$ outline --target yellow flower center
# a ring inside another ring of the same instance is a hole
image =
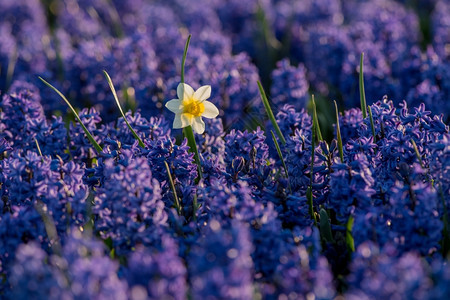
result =
[[[183,113],[191,114],[192,116],[197,117],[201,116],[205,109],[205,107],[203,103],[195,99],[191,98],[190,99],[184,100],[183,101],[183,107],[184,105]]]

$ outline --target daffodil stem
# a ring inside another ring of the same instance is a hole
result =
[[[190,152],[194,152],[194,158],[197,165],[198,175],[198,179],[202,179],[202,171],[201,167],[199,154],[197,146],[195,140],[195,138],[192,127],[189,125],[183,129],[184,135],[187,138],[188,144],[190,148]],[[191,36],[192,35],[189,35],[186,41],[186,42],[182,59],[181,70],[181,83],[184,83],[185,67],[185,63],[190,42]]]
[[[194,152],[194,159],[197,165],[198,175],[198,179],[200,179],[204,176],[202,176],[202,171],[199,154],[195,139],[194,133],[192,127],[188,126],[183,129],[184,135],[187,138],[188,144],[190,148],[190,152]]]

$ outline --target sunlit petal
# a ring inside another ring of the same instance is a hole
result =
[[[211,94],[211,86],[209,85],[205,85],[207,86],[202,86],[198,89],[196,90],[194,94],[194,98],[199,101],[203,101],[209,98]]]
[[[214,118],[218,116],[219,112],[219,111],[215,105],[211,102],[209,101],[205,101],[203,102],[204,106],[204,110],[202,114],[203,117],[210,118]]]
[[[194,92],[193,88],[189,85],[184,83],[180,83],[177,88],[177,95],[180,100],[191,98],[193,97],[194,93]]]
[[[193,122],[192,125],[193,130],[198,134],[202,134],[205,130],[205,124],[201,117],[196,117]]]
[[[165,107],[169,109],[172,112],[176,114],[181,113],[183,109],[182,101],[181,101],[178,99],[174,99],[169,101],[165,104]]]
[[[181,116],[182,128],[186,127],[190,125],[192,125],[194,117],[193,119],[192,115],[188,114],[181,114]]]

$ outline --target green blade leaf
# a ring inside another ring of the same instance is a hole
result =
[[[312,95],[313,114],[313,121],[315,125],[315,128],[318,140],[320,141],[324,141],[323,140],[319,124],[318,119],[315,100],[314,97],[314,95]]]
[[[353,235],[352,236],[352,232],[354,221],[354,220],[353,216],[350,216],[347,223],[346,228],[346,242],[348,249],[352,252],[354,252],[355,251]]]
[[[181,208],[180,204],[176,191],[175,186],[173,181],[168,163],[165,160],[164,162],[168,176],[170,185],[173,193],[175,202],[175,206],[179,215],[181,215]]]
[[[121,107],[117,94],[112,81],[108,73],[104,70],[103,71],[103,72],[107,80],[113,95],[116,103],[122,116],[125,121],[127,125],[127,126],[132,133],[136,140],[138,140],[139,144],[140,147],[145,148],[145,146],[142,140],[141,139],[134,130],[129,123]]]
[[[343,148],[342,138],[341,136],[339,120],[339,114],[337,104],[335,100],[334,101],[336,113],[336,122],[337,140],[339,153],[341,160],[342,163],[344,163]]]
[[[185,67],[185,63],[187,55],[187,53],[189,46],[191,38],[191,35],[189,35],[186,42],[182,59],[181,72],[181,83],[184,83]]]
[[[290,184],[288,172],[283,156],[279,145],[276,139],[276,137],[273,131],[271,130],[272,139],[273,139],[277,152],[281,160],[285,173],[288,183],[288,187],[290,192],[292,193],[291,185]]]
[[[334,241],[332,234],[331,227],[331,226],[327,212],[322,208],[319,213],[320,217],[320,233],[322,238],[328,243],[333,243]]]
[[[317,227],[317,222],[316,217],[314,212],[313,199],[313,195],[312,190],[314,174],[314,165],[315,151],[315,147],[316,131],[317,133],[316,126],[317,126],[315,121],[316,117],[316,116],[313,111],[312,133],[311,142],[311,159],[310,180],[310,185],[308,186],[306,194],[308,202],[309,208],[309,212],[311,216],[311,217],[314,221],[314,223]]]
[[[102,148],[95,140],[89,131],[82,122],[78,114],[64,95],[57,89],[52,85],[39,76],[38,78],[45,84],[56,92],[65,102],[69,107],[72,112],[75,116],[91,143],[94,147],[98,153],[102,152]]]
[[[366,100],[364,86],[363,64],[364,56],[364,52],[361,53],[360,61],[359,80],[360,99],[360,103],[363,116],[363,118],[366,118],[367,117],[367,113],[366,109],[367,105],[366,104]]]
[[[266,111],[271,122],[277,134],[283,145],[285,145],[286,141],[277,123],[274,115],[272,111],[268,100],[265,92],[260,82],[261,81],[257,81],[258,86],[261,98]]]

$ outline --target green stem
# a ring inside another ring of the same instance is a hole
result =
[[[341,136],[339,120],[339,114],[337,105],[336,101],[334,101],[336,113],[336,124],[337,138],[339,154],[341,159],[341,163],[344,163],[343,148],[342,138]]]
[[[262,101],[269,118],[277,134],[283,145],[285,145],[286,141],[276,121],[276,119],[270,106],[268,99],[264,90],[261,83],[258,80],[257,83]]]
[[[199,179],[203,179],[202,171],[199,154],[197,146],[195,141],[195,137],[191,126],[186,126],[183,130],[185,137],[187,138],[188,144],[190,148],[190,152],[193,152],[195,161],[198,167],[198,173]]]
[[[281,160],[285,173],[288,185],[288,190],[289,188],[290,193],[292,193],[292,191],[289,178],[287,167],[284,159],[279,145],[276,139],[274,132],[271,130],[272,139],[273,139],[277,152]]]
[[[198,167],[198,175],[200,180],[203,177],[198,149],[195,141],[195,137],[191,126],[190,125],[182,129],[183,130],[184,136],[187,138],[188,144],[190,148],[190,152],[193,152],[195,161]],[[181,70],[181,83],[184,83],[185,71],[185,65],[186,59],[191,37],[191,35],[189,35],[186,42],[182,59]]]
[[[372,112],[371,106],[367,106],[370,120],[371,127],[373,138],[373,143],[376,143],[376,135],[375,130],[373,117]]]

